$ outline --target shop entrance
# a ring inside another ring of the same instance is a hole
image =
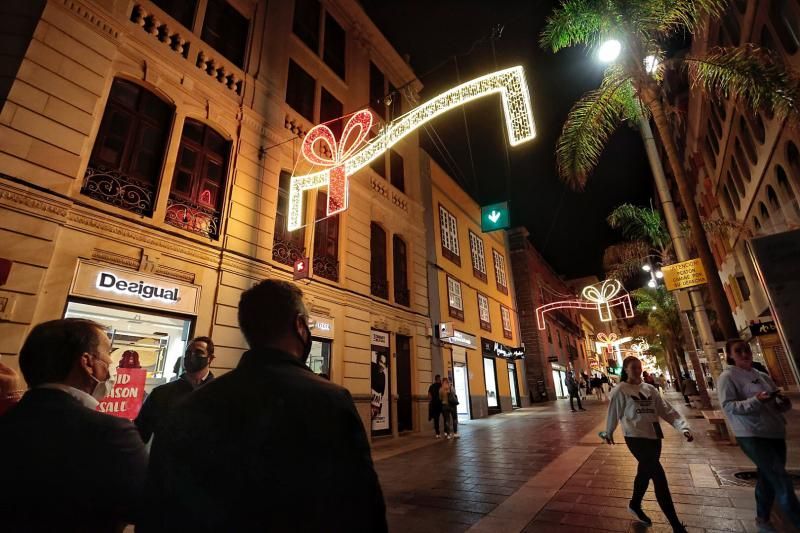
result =
[[[315,373],[324,377],[330,380],[330,361],[332,342],[329,340],[312,337],[312,345],[307,362],[307,366]]]
[[[469,393],[469,376],[466,351],[462,348],[454,347],[452,355],[453,365],[453,384],[460,403],[457,407],[457,414],[459,421],[467,421],[471,419],[470,408],[471,401]]]
[[[413,430],[413,425],[411,369],[411,358],[410,337],[401,335],[396,335],[396,369],[398,402],[397,405],[397,416],[398,430],[400,432]]]
[[[484,373],[487,401],[489,414],[494,414],[500,412],[501,410],[499,402],[497,378],[495,367],[495,358],[484,357]]]
[[[512,362],[507,362],[508,369],[508,373],[510,388],[512,408],[520,408],[520,402],[518,388],[516,365]]]
[[[144,312],[137,309],[107,306],[74,301],[68,301],[64,318],[81,318],[94,321],[106,327],[112,344],[112,359],[118,363],[126,351],[134,351],[141,367],[147,370],[147,377],[145,391],[149,393],[155,387],[173,379],[182,372],[180,365],[192,328],[192,319]]]
[[[559,369],[554,368],[552,371],[556,395],[559,398],[565,398],[567,397],[565,381],[566,376],[565,372]]]

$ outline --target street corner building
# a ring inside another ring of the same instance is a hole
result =
[[[429,318],[426,228],[417,136],[411,133],[373,164],[350,177],[349,209],[326,217],[326,190],[306,191],[300,229],[287,231],[289,187],[304,135],[317,124],[327,122],[339,132],[343,115],[370,107],[376,130],[409,107],[404,99],[384,97],[416,76],[354,0],[318,1],[210,0],[156,1],[32,0],[5,4],[4,72],[11,74],[0,82],[0,273],[0,352],[3,363],[17,368],[17,354],[32,324],[62,317],[84,317],[106,325],[116,356],[134,351],[146,373],[146,392],[174,377],[189,338],[208,334],[216,344],[215,374],[235,368],[246,345],[236,323],[239,294],[265,277],[297,281],[305,293],[314,341],[308,366],[350,390],[368,432],[375,436],[420,430],[427,422],[426,392],[431,380],[431,323]],[[422,87],[415,81],[403,89],[412,96]],[[505,369],[497,369],[500,383],[505,383]]]
[[[525,348],[520,341],[519,325],[510,268],[507,263],[509,257],[505,231],[481,232],[481,207],[435,162],[423,152],[421,159],[421,179],[427,183],[425,205],[427,221],[428,280],[431,319],[436,331],[431,343],[434,374],[450,378],[459,399],[458,414],[460,420],[479,418],[529,405],[526,372]]]

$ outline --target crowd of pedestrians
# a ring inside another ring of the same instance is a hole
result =
[[[34,326],[20,351],[19,364],[29,390],[0,417],[0,455],[4,460],[4,482],[0,484],[0,530],[9,532],[50,531],[84,533],[119,532],[125,524],[135,524],[138,532],[295,531],[387,531],[385,505],[362,421],[347,390],[313,373],[306,365],[312,341],[301,290],[291,283],[266,279],[242,294],[238,311],[239,326],[250,348],[235,369],[216,379],[208,368],[214,356],[214,343],[207,337],[192,339],[184,356],[185,373],[177,381],[157,387],[147,398],[135,422],[96,411],[99,400],[107,395],[114,383],[116,367],[111,358],[111,344],[102,325],[83,319],[59,319]],[[446,401],[445,432],[457,436],[454,393],[443,386],[438,396]],[[0,372],[0,386],[16,387],[6,369]],[[144,441],[151,441],[149,455]]]

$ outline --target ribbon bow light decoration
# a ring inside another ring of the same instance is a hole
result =
[[[318,125],[309,131],[303,141],[302,155],[310,164],[326,167],[319,171],[293,176],[290,184],[287,228],[290,232],[303,226],[302,208],[303,191],[328,187],[327,217],[347,209],[349,200],[348,177],[368,165],[413,131],[438,116],[456,107],[485,96],[500,93],[509,141],[513,147],[536,137],[527,82],[521,65],[486,75],[467,82],[447,91],[415,108],[384,127],[376,137],[366,143],[367,136],[372,123],[372,115],[367,109],[353,114],[344,127],[341,139],[337,142],[332,131],[326,125]],[[329,156],[315,152],[319,144],[324,144],[330,152]]]
[[[607,335],[605,332],[601,332],[596,335],[597,342],[607,345],[613,345],[618,339],[617,333],[611,333]]]
[[[650,347],[648,342],[643,338],[638,338],[639,342],[632,343],[629,348],[640,355],[647,351]]]
[[[617,280],[606,280],[599,284],[591,285],[584,287],[581,294],[584,299],[565,300],[544,304],[536,309],[537,326],[539,330],[544,330],[546,326],[544,318],[545,313],[559,309],[597,309],[601,321],[606,322],[613,320],[612,307],[621,306],[625,318],[632,318],[634,314],[629,294],[618,295],[623,289],[622,284]]]

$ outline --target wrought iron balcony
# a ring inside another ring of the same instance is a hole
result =
[[[325,255],[315,255],[313,262],[313,274],[333,281],[338,281],[338,258]]]
[[[410,293],[409,289],[401,287],[394,287],[394,299],[396,303],[401,305],[408,306],[410,305]]]
[[[107,169],[103,167],[90,165],[86,170],[82,187],[81,193],[102,202],[145,216],[152,216],[155,193],[155,186],[150,183],[135,179],[118,171]]]
[[[168,200],[165,222],[176,227],[216,240],[219,235],[220,212],[216,210],[177,197],[171,194]]]
[[[302,245],[290,240],[286,240],[276,237],[273,243],[272,257],[275,261],[289,266],[293,266],[297,260],[302,259],[304,256],[305,249]]]
[[[381,298],[388,299],[389,291],[389,285],[388,280],[384,279],[379,279],[371,278],[371,295],[377,296]]]

